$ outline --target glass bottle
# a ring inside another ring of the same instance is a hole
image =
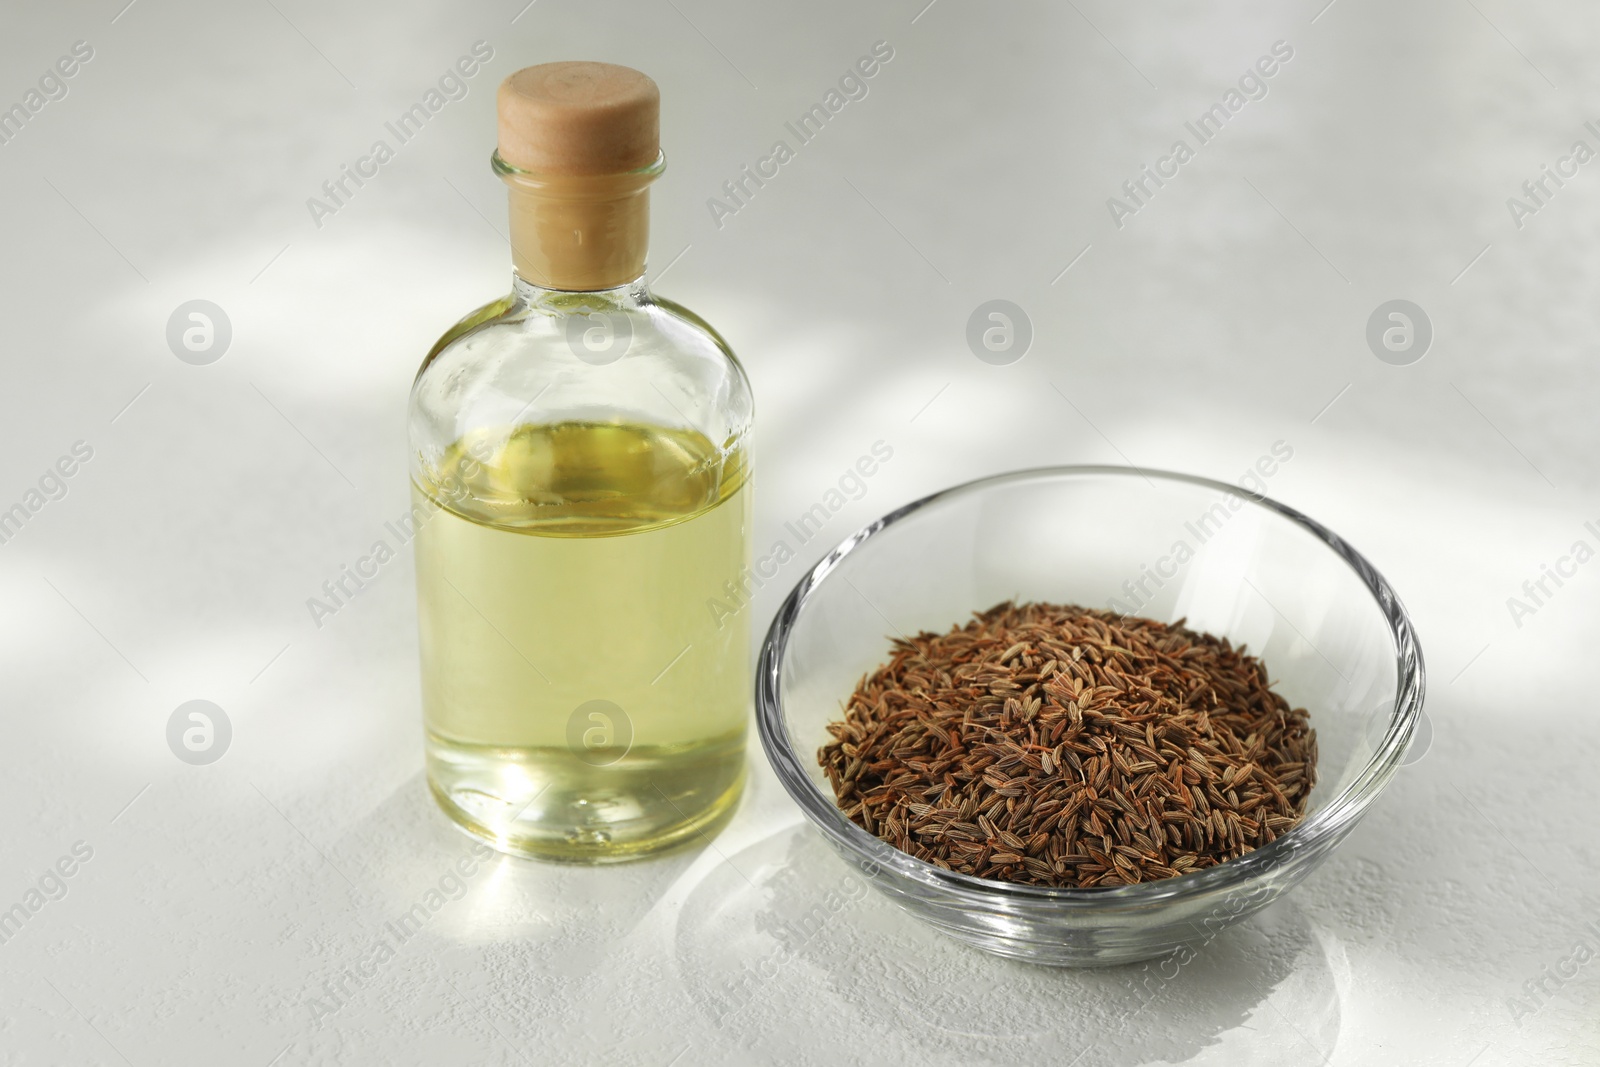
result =
[[[506,852],[591,863],[625,859],[670,847],[721,826],[743,787],[751,622],[739,605],[748,582],[750,389],[745,374],[722,338],[698,316],[651,293],[644,281],[649,183],[662,172],[656,84],[635,70],[599,63],[555,63],[519,70],[499,88],[500,143],[492,164],[509,188],[514,275],[511,294],[462,318],[430,351],[411,389],[409,427],[427,772],[432,793],[454,821]]]

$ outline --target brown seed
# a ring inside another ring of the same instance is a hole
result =
[[[1208,868],[1268,843],[1299,822],[1315,779],[1316,739],[1306,714],[1272,691],[1263,664],[1225,640],[1175,625],[1070,606],[1005,602],[942,635],[926,632],[895,642],[891,660],[859,684],[818,756],[846,816],[902,850],[950,871],[1031,884],[1072,887],[1131,884]]]

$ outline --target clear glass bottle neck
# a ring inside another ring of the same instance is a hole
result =
[[[624,309],[641,307],[651,302],[651,295],[643,274],[624,285],[594,290],[568,290],[548,288],[529,281],[513,270],[513,295],[519,304],[526,307],[562,311],[578,308],[592,310],[594,305]]]

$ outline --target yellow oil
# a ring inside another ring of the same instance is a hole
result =
[[[749,620],[711,611],[746,568],[749,508],[744,451],[721,449],[697,432],[638,425],[566,422],[477,432],[455,444],[413,493],[423,512],[415,541],[428,773],[433,793],[451,818],[506,851],[583,862],[619,860],[673,846],[720,826],[743,787],[749,677]]]

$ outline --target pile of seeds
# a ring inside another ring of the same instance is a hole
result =
[[[1218,637],[1147,619],[1070,606],[1006,602],[977,615],[967,626],[895,641],[892,660],[860,683],[818,755],[844,814],[894,847],[945,869],[989,879],[1057,887],[1117,886],[1176,876],[1216,865],[1267,844],[1299,822],[1315,779],[1316,739],[1306,714],[1272,691],[1263,663]]]

